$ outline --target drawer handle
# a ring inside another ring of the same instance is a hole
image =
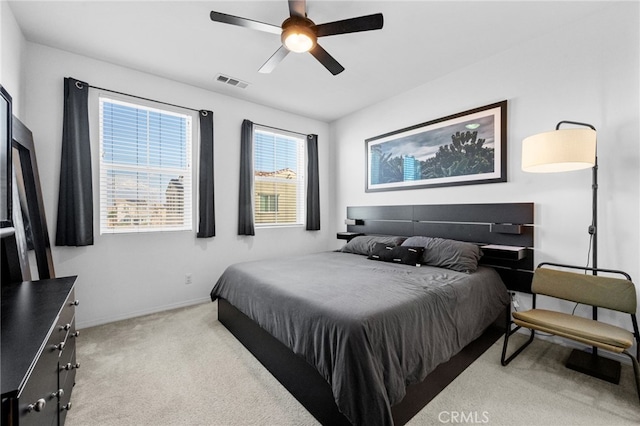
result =
[[[79,304],[79,300],[75,300],[71,302],[70,301],[70,306],[78,306]]]
[[[61,407],[61,411],[67,410],[65,411],[67,411],[71,410],[72,406],[72,404],[73,403],[69,402],[67,404]]]
[[[71,337],[75,337],[75,338],[79,337],[79,331],[77,331],[75,332],[70,335]]]
[[[58,345],[54,345],[53,348],[59,350],[59,351],[63,351],[65,346],[65,342],[60,342]]]
[[[39,398],[35,403],[31,404],[27,407],[28,412],[36,411],[37,412],[41,412],[46,406],[46,402],[44,398]]]
[[[76,369],[80,368],[80,362],[79,364],[78,362],[74,364],[68,363],[65,365],[60,367],[60,370],[69,370]]]
[[[64,391],[63,389],[59,389],[58,391],[51,394],[51,398],[62,398],[64,395]]]
[[[66,331],[70,329],[71,328],[71,324],[67,324],[59,326],[59,330],[62,331]]]

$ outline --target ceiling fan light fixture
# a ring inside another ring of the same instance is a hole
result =
[[[286,48],[290,51],[298,53],[308,52],[312,48],[314,44],[312,39],[308,35],[301,33],[290,32],[285,38],[283,42]]]
[[[315,47],[317,40],[317,36],[312,28],[315,24],[309,19],[305,17],[292,16],[283,22],[282,27],[281,40],[283,45],[290,51],[298,53],[308,52]]]

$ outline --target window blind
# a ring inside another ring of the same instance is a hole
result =
[[[276,132],[272,130],[256,126],[254,134],[254,217],[256,226],[293,225],[300,225],[304,223],[305,213],[305,163],[304,138],[294,134],[280,131]]]
[[[191,116],[100,97],[100,233],[142,232],[192,229],[192,133]]]

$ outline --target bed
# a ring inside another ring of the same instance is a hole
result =
[[[491,266],[478,264],[469,273],[465,257],[453,266],[426,262],[426,252],[435,253],[434,248],[415,254],[423,240],[415,235],[431,235],[426,241],[446,242],[455,237],[454,246],[464,240],[482,244],[531,243],[525,250],[526,255],[532,244],[532,203],[503,205],[429,206],[348,207],[347,217],[357,217],[359,225],[350,225],[351,231],[366,234],[351,241],[340,251],[241,263],[228,267],[212,290],[211,297],[219,302],[219,319],[308,409],[323,424],[350,424],[382,425],[402,424],[424,404],[411,404],[410,413],[398,414],[396,409],[415,397],[410,392],[429,380],[439,365],[449,362],[465,348],[474,343],[510,304],[505,279],[513,286],[526,286],[530,275],[523,258],[513,259],[511,250],[504,256],[495,256]],[[477,209],[493,214],[491,222],[471,222],[467,216]],[[443,221],[433,215],[437,209],[456,220]],[[392,249],[395,253],[386,262],[374,253],[386,256]],[[504,214],[515,205],[515,213]]]

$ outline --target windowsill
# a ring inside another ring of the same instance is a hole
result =
[[[255,224],[257,225],[254,225],[256,230],[259,229],[267,229],[286,228],[302,228],[306,225],[302,224],[277,224],[259,225]]]

